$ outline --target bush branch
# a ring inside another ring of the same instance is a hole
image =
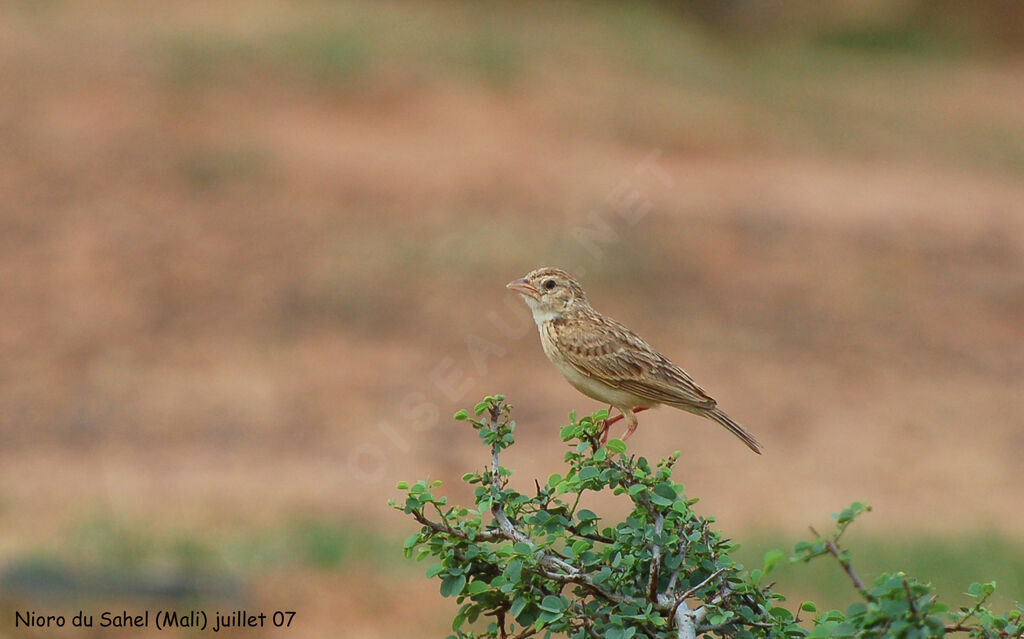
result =
[[[870,595],[862,581],[853,569],[849,561],[843,557],[841,552],[838,546],[833,539],[827,539],[821,536],[812,525],[809,530],[818,538],[823,540],[827,551],[835,558],[851,580],[854,586],[866,600],[870,602],[874,601],[874,597]]]

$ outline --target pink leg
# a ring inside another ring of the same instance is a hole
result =
[[[607,418],[601,422],[602,426],[600,441],[602,445],[606,443],[608,439],[610,426],[614,421]],[[613,407],[609,405],[608,411],[609,415]]]
[[[623,437],[623,441],[633,434],[637,427],[637,421],[634,414],[648,409],[648,407],[638,407],[629,412],[629,417],[627,422],[628,428]],[[620,420],[627,417],[626,412],[622,412],[614,417],[604,420],[602,435],[602,444],[607,442],[609,431],[610,426]]]
[[[627,421],[628,427],[622,438],[623,441],[627,440],[635,431],[637,427],[638,423],[637,419],[635,415],[635,411],[629,411],[625,413]]]

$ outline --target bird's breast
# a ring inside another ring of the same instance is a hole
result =
[[[578,369],[563,356],[557,345],[557,328],[552,322],[538,325],[544,353],[571,385],[580,392],[593,399],[618,407],[634,408],[642,406],[652,406],[656,403],[623,390],[615,388],[595,377],[585,374]]]

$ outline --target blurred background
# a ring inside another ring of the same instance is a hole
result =
[[[289,637],[443,636],[456,606],[422,575],[427,566],[401,560],[401,542],[417,527],[385,505],[399,479],[440,478],[457,501],[469,501],[457,478],[487,463],[475,436],[449,417],[485,394],[504,392],[515,406],[519,443],[504,459],[524,488],[560,469],[566,414],[602,408],[570,388],[543,356],[528,310],[503,284],[540,265],[561,265],[580,276],[595,308],[627,324],[681,364],[766,445],[760,458],[708,421],[667,409],[644,414],[630,448],[655,459],[682,450],[676,477],[754,562],[770,547],[788,548],[856,498],[876,507],[848,537],[861,573],[903,569],[934,581],[956,602],[971,581],[998,580],[1003,606],[1024,599],[1024,7],[1004,1],[595,3],[289,2],[48,2],[0,2],[0,625],[17,636],[44,636],[13,628],[13,610],[59,613],[165,607],[297,611]],[[843,606],[853,595],[837,567],[780,569],[779,588],[793,597]],[[238,636],[281,636],[269,628]],[[65,628],[61,636],[103,635]]]

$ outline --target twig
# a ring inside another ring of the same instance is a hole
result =
[[[876,599],[867,591],[865,586],[853,569],[849,561],[843,557],[838,547],[833,540],[823,538],[812,525],[809,530],[818,538],[824,541],[827,551],[834,556],[847,574],[855,587],[867,601],[872,602]]]
[[[652,602],[657,600],[657,590],[661,561],[661,553],[660,538],[663,532],[664,522],[664,518],[659,512],[655,517],[655,536],[656,540],[651,549],[652,555],[649,574],[647,590],[647,597]]]
[[[674,589],[679,576],[685,564],[685,558],[687,554],[689,546],[689,539],[684,539],[681,543],[679,554],[680,558],[680,562],[679,564],[670,577],[668,584],[665,591],[671,593]]]
[[[526,535],[515,529],[511,522],[505,514],[503,505],[499,499],[492,499],[491,512],[501,531],[513,541],[531,543]],[[500,448],[495,442],[491,447],[492,457],[491,484],[493,497],[497,497],[501,490],[501,483],[499,459]],[[499,431],[499,411],[497,406],[490,406],[489,411],[488,428],[495,432]]]
[[[614,543],[615,539],[598,533],[585,533],[581,532],[578,525],[574,524],[565,527],[570,531],[576,535],[594,541],[604,543]]]
[[[946,632],[970,632],[976,628],[965,624],[965,622],[975,616],[982,608],[984,604],[988,599],[991,593],[982,596],[971,609],[965,612],[955,625],[948,625],[944,628]],[[1024,631],[1016,635],[1019,637],[1024,636]]]
[[[470,540],[467,534],[451,527],[444,523],[439,523],[428,519],[419,511],[412,511],[411,513],[414,519],[419,523],[437,532],[449,534],[464,540]],[[479,531],[475,533],[473,540],[489,542],[498,541],[507,539],[501,531],[494,530],[489,531]]]
[[[507,639],[508,636],[506,631],[505,624],[505,615],[506,609],[502,608],[495,611],[494,615],[496,618],[496,624],[499,630],[500,635],[500,639]]]
[[[911,618],[916,620],[918,618],[918,614],[912,593],[907,579],[905,576],[902,580],[903,585],[907,598],[911,614]]]
[[[570,518],[575,516],[575,513],[580,501],[582,495],[582,491],[578,492],[575,500],[572,506],[569,511]]]
[[[535,569],[524,565],[523,570],[533,573],[560,583],[570,583],[579,585],[593,594],[613,603],[630,603],[642,607],[646,602],[642,599],[629,596],[606,590],[592,581],[590,577],[572,566],[573,573],[568,574],[560,573],[541,567]],[[657,605],[658,610],[667,611],[664,606]]]
[[[688,598],[713,580],[717,577],[726,572],[727,568],[723,567],[718,569],[698,584],[690,588],[678,596],[677,599],[682,600]]]
[[[539,632],[531,626],[529,626],[519,633],[508,639],[525,639],[534,635]]]

